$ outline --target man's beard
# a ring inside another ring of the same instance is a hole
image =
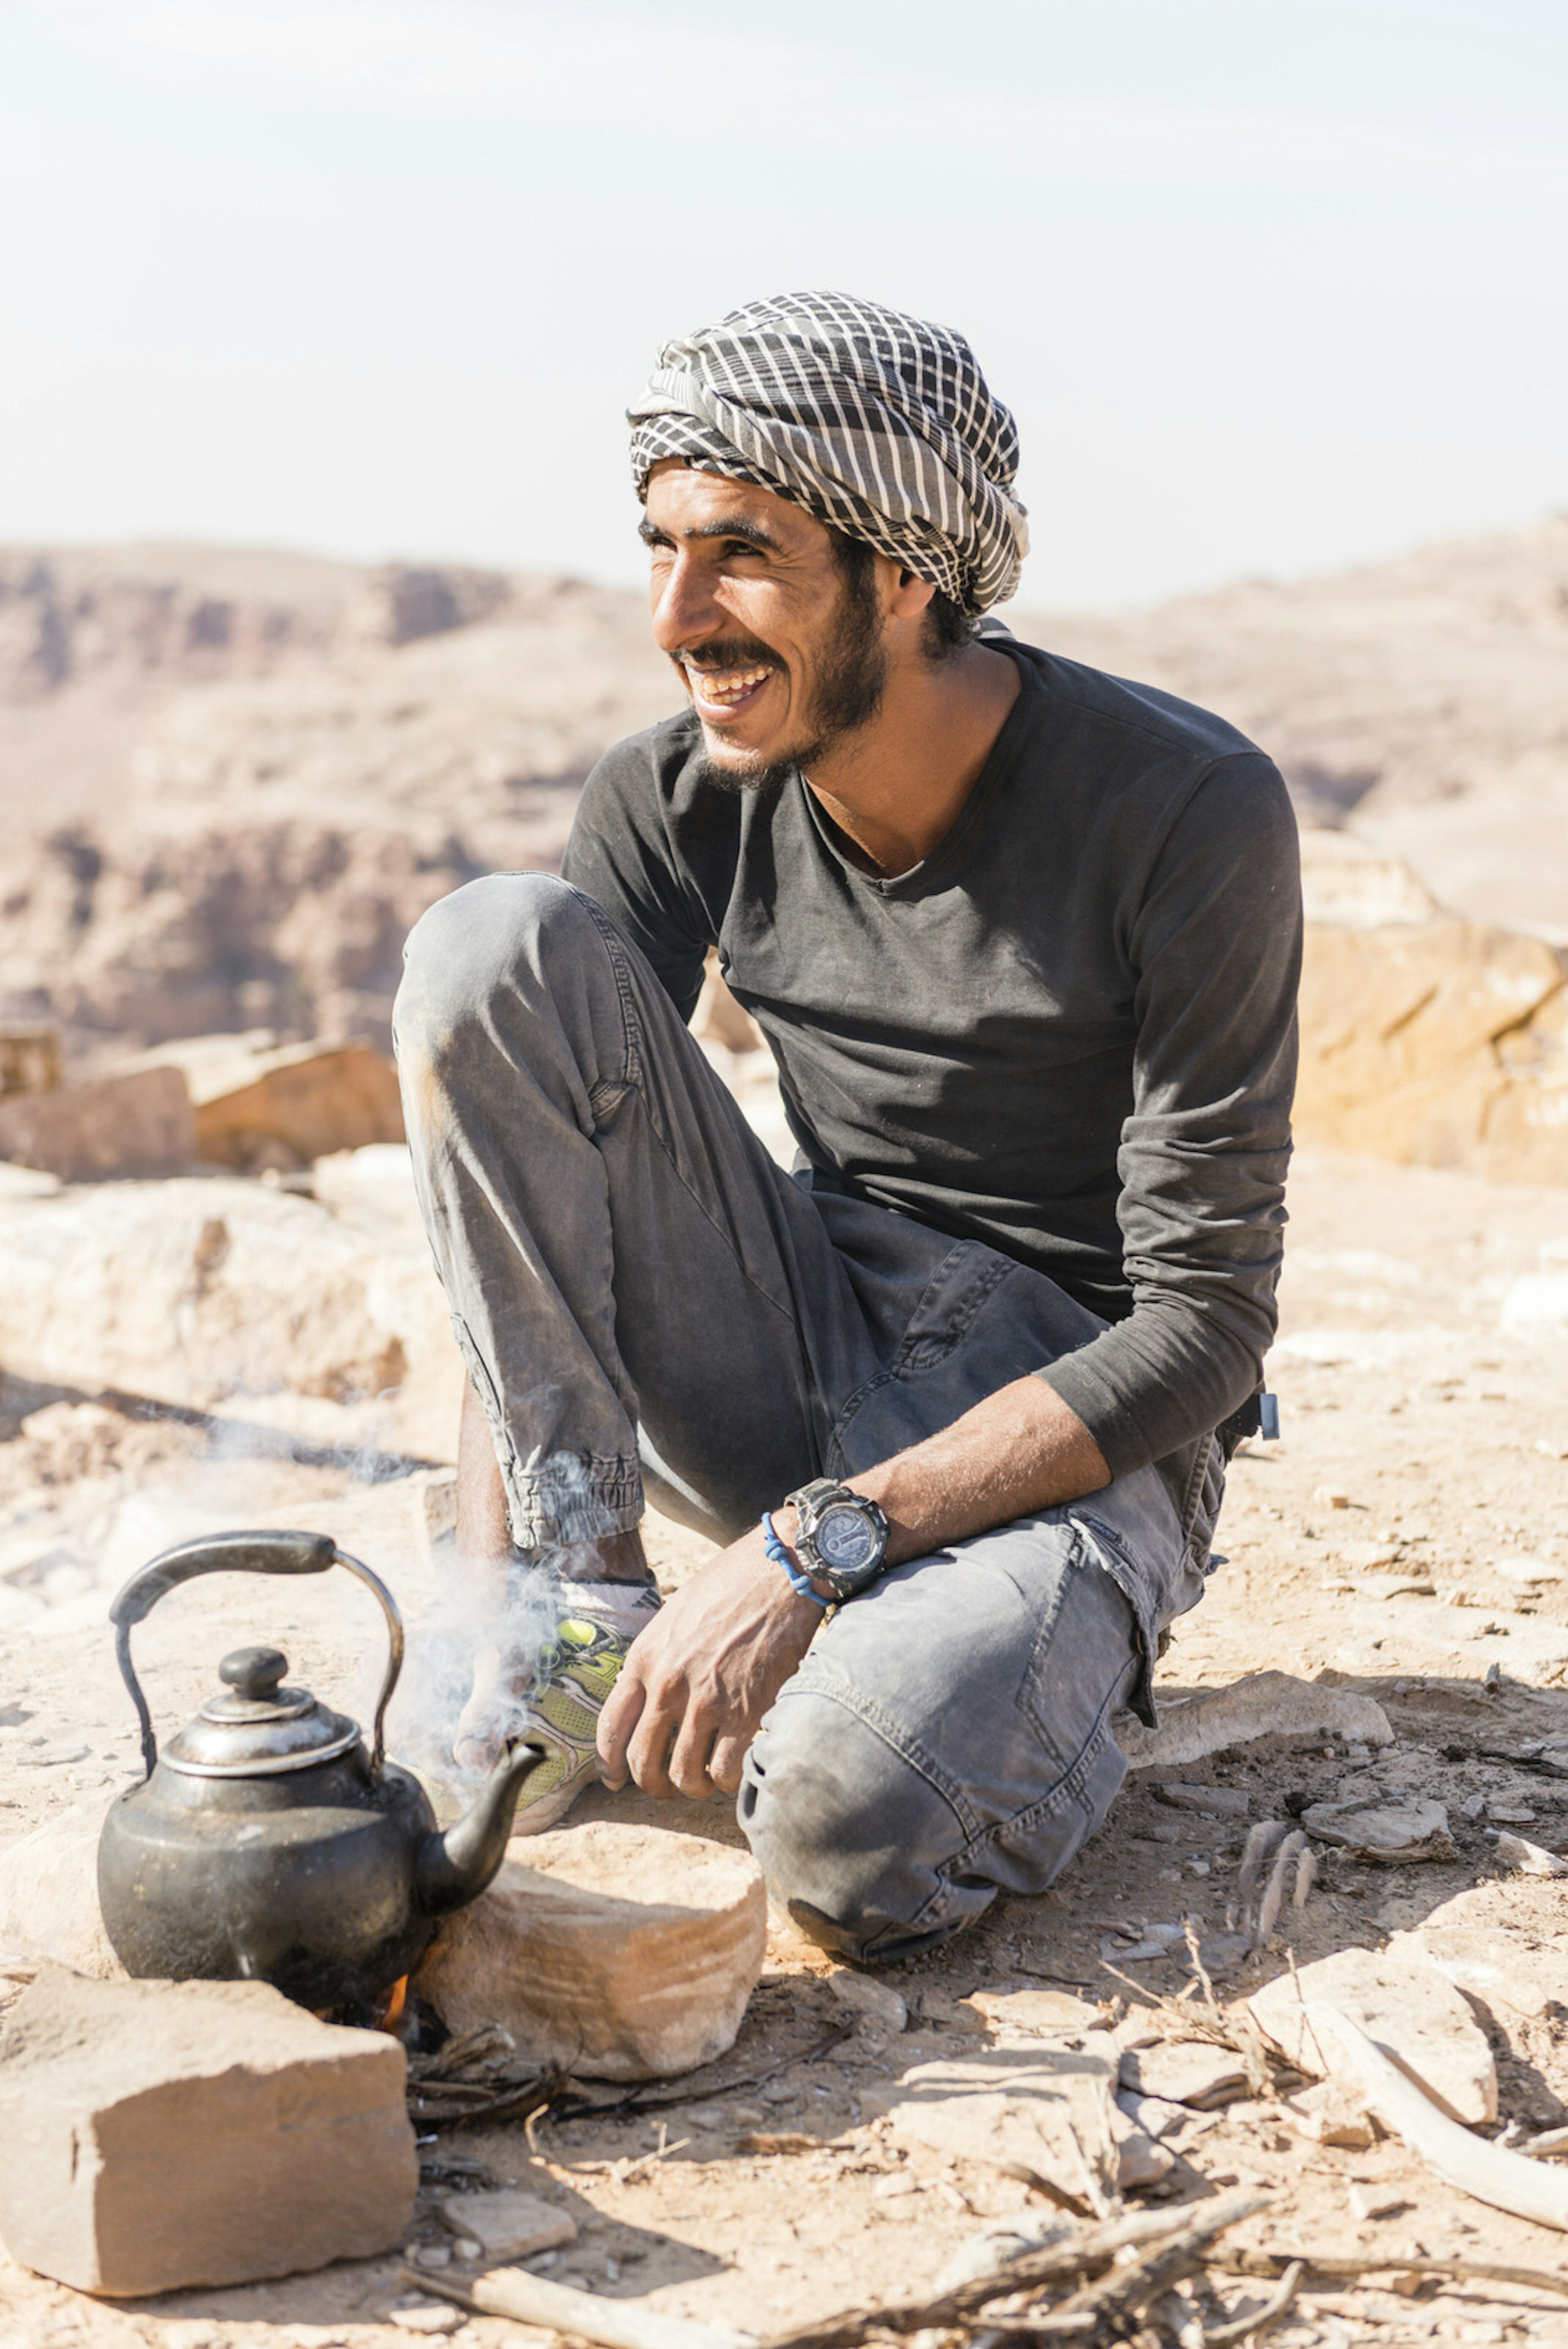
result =
[[[881,707],[888,668],[874,577],[868,567],[858,575],[846,576],[833,617],[825,632],[829,646],[815,678],[803,738],[770,760],[742,754],[725,764],[706,754],[699,762],[699,780],[732,793],[775,791],[797,771],[810,769],[846,739],[872,723]],[[735,670],[766,662],[777,670],[780,666],[769,648],[754,639],[728,639],[704,650],[704,657],[715,668]]]

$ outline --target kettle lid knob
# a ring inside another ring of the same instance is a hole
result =
[[[266,1703],[274,1701],[287,1668],[287,1659],[282,1651],[268,1646],[250,1646],[231,1651],[223,1658],[218,1667],[220,1678],[245,1701]]]

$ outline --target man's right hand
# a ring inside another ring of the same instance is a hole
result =
[[[603,1778],[613,1788],[630,1779],[649,1795],[704,1799],[716,1791],[737,1791],[744,1756],[760,1723],[805,1656],[823,1610],[794,1591],[776,1562],[767,1557],[760,1526],[715,1557],[674,1594],[638,1639],[600,1716],[597,1741]],[[787,1541],[794,1511],[779,1511],[779,1530]]]

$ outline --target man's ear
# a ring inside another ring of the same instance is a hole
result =
[[[899,568],[888,609],[891,616],[908,619],[920,616],[928,608],[937,591],[931,583],[919,579],[909,568]]]

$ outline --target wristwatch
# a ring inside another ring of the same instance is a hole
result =
[[[793,1546],[806,1572],[826,1585],[840,1603],[864,1590],[882,1572],[888,1537],[888,1520],[876,1503],[831,1479],[822,1478],[810,1482],[788,1496],[788,1505],[796,1508],[799,1525]]]

